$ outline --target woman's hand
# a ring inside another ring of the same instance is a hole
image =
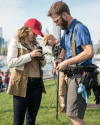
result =
[[[43,51],[40,49],[38,49],[33,51],[30,53],[31,58],[32,57],[42,57],[42,55],[40,51]]]
[[[42,63],[44,60],[38,60]],[[44,58],[45,60],[45,56],[41,56]]]

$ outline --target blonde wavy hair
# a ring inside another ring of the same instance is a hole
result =
[[[21,39],[22,40],[27,36],[28,36],[29,31],[33,30],[31,29],[33,28],[26,26],[24,26],[18,30],[18,33],[16,37],[19,43],[20,41],[21,43]]]

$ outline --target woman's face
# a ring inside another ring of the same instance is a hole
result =
[[[28,34],[27,39],[31,42],[32,42],[36,39],[37,35],[32,31],[34,30],[30,30]]]

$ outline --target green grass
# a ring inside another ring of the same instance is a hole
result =
[[[47,94],[43,94],[42,99],[41,105],[39,110],[38,115],[36,119],[36,125],[71,125],[71,121],[70,120],[66,115],[67,114],[63,113],[59,115],[58,114],[58,118],[56,121],[56,96],[55,94],[55,98],[54,95],[56,88],[56,84],[54,80],[49,80],[51,81],[46,81],[45,84]],[[5,94],[7,93],[5,92],[1,93],[0,94],[0,125],[13,125],[13,102],[12,95]],[[100,110],[92,109],[87,109],[85,113],[85,116],[84,121],[85,121],[87,125],[100,125]],[[92,91],[91,92],[91,96],[89,96],[88,104],[89,103],[95,103],[94,100],[94,95]],[[50,105],[52,101],[53,97],[54,97],[54,100],[50,109],[46,112],[46,111]],[[100,79],[100,73],[99,75],[99,81]],[[42,113],[47,112],[44,114]],[[59,106],[60,108],[60,103]]]

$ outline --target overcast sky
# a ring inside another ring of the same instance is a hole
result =
[[[2,27],[3,31],[3,37],[5,40],[9,40],[16,36],[18,29],[22,27],[26,21],[30,18],[35,18],[39,20],[42,24],[42,30],[44,34],[44,32],[46,28],[48,29],[50,33],[54,33],[52,31],[52,20],[51,18],[46,16],[48,11],[49,10],[51,6],[56,0],[0,0],[0,27]],[[80,21],[85,25],[87,26],[90,32],[92,40],[93,40],[94,44],[97,43],[100,38],[100,0],[62,0],[67,3],[70,9],[72,17]]]

